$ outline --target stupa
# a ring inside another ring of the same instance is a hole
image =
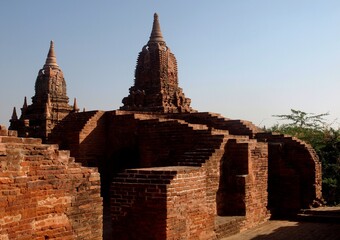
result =
[[[129,89],[130,95],[122,100],[124,105],[120,110],[127,110],[151,112],[176,113],[193,112],[193,109],[190,107],[191,99],[185,97],[183,90],[179,87],[178,76],[177,62],[175,57],[168,46],[167,46],[162,34],[159,22],[158,16],[155,12],[154,17],[153,25],[149,41],[143,48],[138,57],[135,73],[135,80],[134,85]]]
[[[27,98],[25,97],[23,106],[21,109],[21,115],[18,120],[17,115],[15,108],[14,108],[12,117],[10,121],[10,130],[17,130],[19,136],[38,137],[44,140],[48,139],[48,135],[57,123],[59,122],[72,111],[78,111],[76,104],[73,106],[69,105],[69,99],[66,90],[66,83],[63,72],[57,63],[54,47],[54,42],[51,40],[49,51],[44,65],[42,69],[40,69],[35,83],[35,94],[32,98],[32,105],[27,105]]]

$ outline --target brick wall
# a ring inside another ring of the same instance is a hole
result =
[[[178,167],[164,167],[126,170],[115,178],[112,186],[111,205],[113,220],[113,235],[115,239],[215,239],[214,226],[214,210],[209,207],[206,200],[206,179],[205,172],[197,167]]]
[[[268,155],[267,143],[259,143],[255,140],[249,139],[239,139],[231,138],[227,143],[225,149],[225,153],[222,159],[221,168],[221,173],[219,182],[219,186],[216,199],[217,203],[217,214],[220,216],[245,216],[245,220],[239,228],[244,229],[254,226],[268,219],[269,215],[267,208],[268,198],[267,185],[268,163],[267,157]]]
[[[176,171],[168,171],[161,169],[129,169],[124,172],[119,174],[113,181],[111,189],[111,211],[113,226],[113,237],[118,240],[125,239],[166,239],[166,233],[167,223],[166,225],[167,212],[166,208],[167,204],[167,186],[176,174]]]
[[[249,145],[250,154],[249,169],[249,174],[247,179],[246,188],[245,202],[246,208],[246,229],[257,225],[262,222],[266,221],[270,217],[269,212],[267,208],[268,202],[268,147],[267,143],[260,143],[255,141],[251,141]]]
[[[40,139],[20,138],[15,137],[13,132],[9,132],[2,127],[0,127],[0,223],[0,239],[102,239],[102,200],[100,196],[100,186],[99,173],[94,169],[81,167],[80,163],[75,163],[73,158],[70,158],[68,151],[60,151],[56,145],[42,145]]]
[[[210,204],[209,205],[206,184],[207,179],[206,172],[202,169],[190,169],[189,167],[185,167],[176,173],[177,174],[168,187],[167,200],[167,239],[190,239],[194,240],[199,239],[214,239],[216,238],[214,230],[215,210]]]

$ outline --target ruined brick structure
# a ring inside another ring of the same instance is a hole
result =
[[[43,68],[39,72],[35,84],[35,94],[32,98],[32,104],[28,106],[26,97],[25,97],[23,106],[21,109],[21,117],[18,119],[15,107],[10,121],[11,122],[10,129],[14,129],[18,131],[18,135],[23,137],[28,136],[41,138],[45,141],[48,135],[54,127],[56,125],[66,116],[73,111],[78,111],[75,100],[74,106],[68,105],[69,99],[66,92],[66,83],[63,72],[57,64],[53,41],[51,41],[49,51]]]
[[[75,162],[68,151],[59,150],[57,145],[47,145],[41,143],[41,139],[33,138],[17,138],[16,132],[6,130],[2,125],[0,128],[0,239],[8,240],[17,239],[89,239],[98,240],[102,239],[102,200],[100,196],[100,181],[99,174],[96,169],[86,168]]]
[[[123,99],[123,105],[120,110],[80,112],[72,111],[57,124],[48,136],[48,142],[59,144],[60,149],[68,149],[74,158],[85,166],[98,167],[101,179],[101,189],[104,200],[104,215],[112,221],[104,222],[104,228],[110,228],[112,233],[108,239],[218,239],[257,225],[272,216],[293,216],[302,208],[308,208],[316,201],[322,198],[321,191],[321,164],[314,150],[307,144],[292,137],[264,132],[248,121],[227,119],[218,114],[194,111],[190,106],[190,99],[186,98],[178,84],[176,59],[166,45],[160,29],[158,17],[155,13],[150,39],[138,57],[135,75],[135,85],[131,87],[129,96]]]

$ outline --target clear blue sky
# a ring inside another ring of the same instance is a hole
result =
[[[122,98],[128,95],[128,89],[133,83],[135,66],[138,54],[148,40],[152,25],[154,11],[158,13],[164,38],[177,59],[179,68],[179,82],[187,97],[192,98],[192,107],[200,111],[216,112],[230,118],[250,120],[256,124],[269,126],[277,121],[272,115],[289,113],[291,108],[314,113],[329,112],[331,121],[340,117],[340,0],[283,0],[279,1],[267,0],[244,0],[237,1],[219,0],[211,1],[183,0],[160,1],[152,0],[109,0],[105,1],[73,0],[60,0],[56,1],[36,0],[29,1],[9,0],[0,2],[0,79],[0,123],[8,126],[13,107],[22,108],[24,96],[28,98],[30,105],[34,90],[35,80],[46,59],[50,39],[54,40],[58,63],[66,78],[68,95],[71,101],[76,97],[80,108],[107,110],[113,110],[120,107]]]

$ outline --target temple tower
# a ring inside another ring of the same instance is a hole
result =
[[[74,107],[68,104],[69,100],[66,91],[66,84],[63,72],[57,64],[53,41],[51,41],[49,51],[43,68],[39,72],[35,84],[35,94],[32,98],[32,105],[27,105],[26,96],[21,111],[21,115],[19,119],[16,119],[14,113],[11,120],[10,129],[17,130],[19,135],[22,136],[38,137],[46,140],[49,134],[56,124],[72,111],[78,111]]]
[[[135,80],[134,85],[129,90],[129,96],[124,98],[122,110],[143,111],[170,113],[191,112],[193,111],[190,106],[191,100],[185,96],[182,90],[178,85],[177,61],[174,55],[166,44],[162,34],[157,14],[155,12],[154,17],[153,25],[149,41],[143,48],[138,57],[135,73]]]

